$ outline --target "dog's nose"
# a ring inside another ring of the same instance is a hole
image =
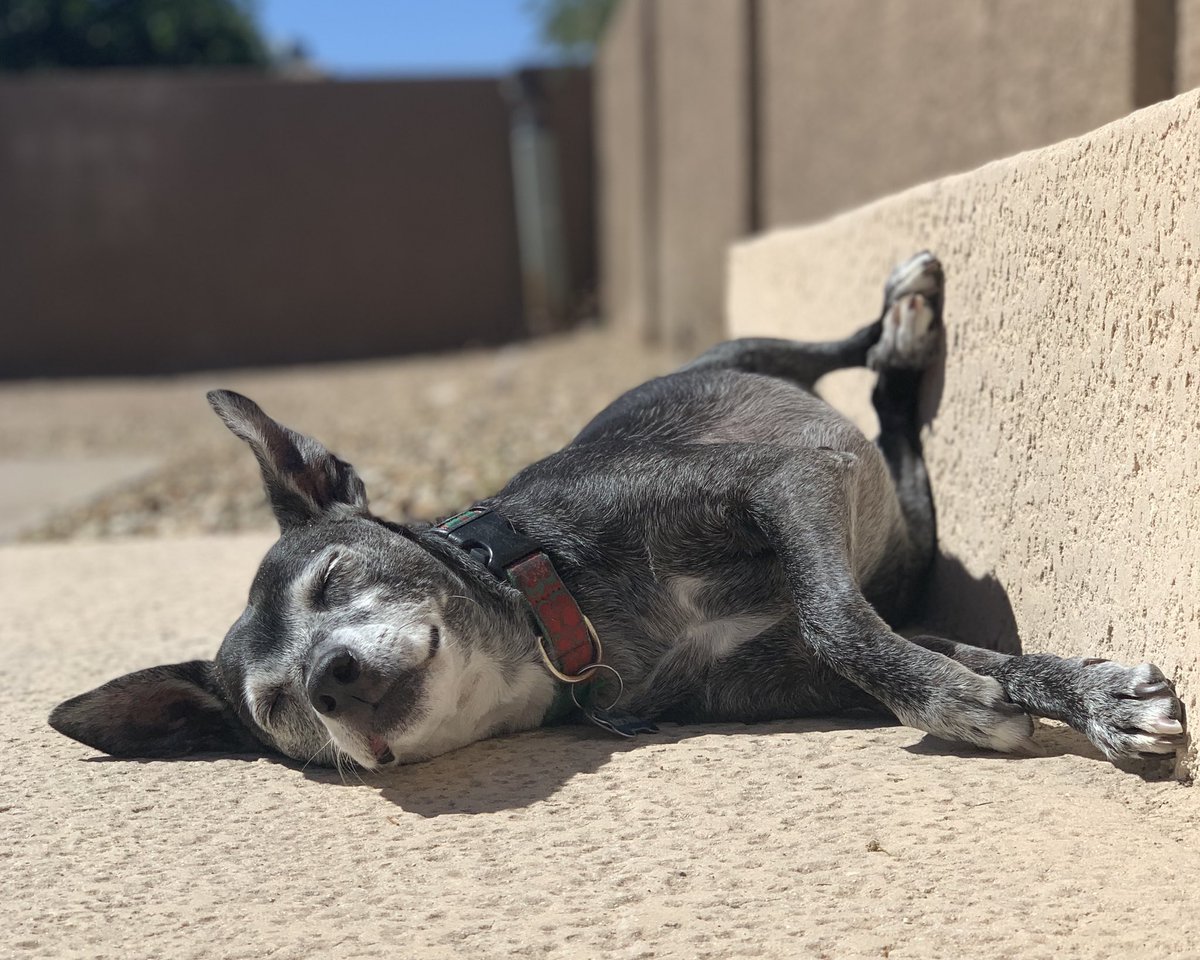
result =
[[[333,717],[346,712],[356,704],[363,704],[365,699],[359,685],[362,674],[361,664],[348,647],[339,646],[320,653],[313,665],[307,684],[308,697],[314,708],[323,715]]]

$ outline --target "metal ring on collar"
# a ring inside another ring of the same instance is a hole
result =
[[[624,692],[623,680],[619,672],[608,664],[598,663],[592,667],[589,676],[599,670],[606,670],[612,673],[618,684],[617,694],[607,706],[598,708],[593,705],[592,710],[597,709],[601,712],[606,712],[614,707],[620,700]],[[576,696],[576,687],[571,685],[570,690],[572,699],[576,707],[587,713],[589,709],[580,704]]]
[[[614,669],[601,663],[603,653],[601,643],[593,625],[588,617],[584,615],[583,620],[594,648],[595,657],[592,663],[584,667],[580,673],[572,675],[563,673],[555,664],[546,649],[545,639],[542,635],[537,636],[538,646],[546,667],[557,679],[569,684],[577,684],[591,679],[596,670],[602,667],[610,670]]]

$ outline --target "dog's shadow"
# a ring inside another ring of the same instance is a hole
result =
[[[549,799],[574,777],[597,774],[615,756],[652,745],[671,744],[702,736],[731,736],[777,732],[801,734],[894,726],[895,722],[883,716],[862,712],[835,717],[777,721],[764,724],[734,724],[662,725],[657,733],[645,734],[629,741],[590,726],[564,725],[480,742],[431,760],[358,776],[327,769],[304,769],[303,776],[316,782],[377,789],[382,797],[408,812],[426,818],[459,814],[484,814],[524,808]]]
[[[1027,754],[1004,754],[983,750],[967,744],[947,742],[927,734],[919,742],[901,748],[909,753],[918,756],[953,756],[975,761],[986,759],[1005,761],[1019,761],[1025,759],[1042,759],[1070,756],[1116,768],[1126,774],[1135,776],[1148,783],[1177,781],[1174,755],[1157,759],[1112,761],[1107,758],[1081,734],[1062,724],[1038,721],[1034,737],[1034,750]]]
[[[621,741],[600,730],[581,726],[565,726],[483,741],[428,761],[368,774],[343,774],[327,769],[305,769],[302,774],[311,781],[377,790],[380,796],[410,814],[425,818],[496,813],[523,809],[550,799],[576,776],[603,775],[602,768],[618,755],[652,745],[676,744],[695,737],[782,734],[817,735],[824,732],[893,727],[898,724],[882,715],[864,714],[753,724],[664,725],[658,733]],[[1000,762],[1007,764],[1070,755],[1095,763],[1110,763],[1081,735],[1066,727],[1039,725],[1032,753],[1001,754],[958,743],[947,742],[928,735],[902,749],[915,756],[960,756],[965,763]],[[1117,765],[1125,772],[1151,782],[1173,779],[1172,764],[1148,761]]]

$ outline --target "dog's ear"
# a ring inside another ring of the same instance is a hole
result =
[[[367,498],[364,485],[352,466],[331,453],[318,441],[279,424],[248,398],[227,390],[215,390],[207,394],[209,403],[233,433],[250,445],[259,464],[268,496],[281,529],[307,524],[319,518],[365,514],[367,510]]]
[[[192,661],[151,668],[128,674],[60,704],[49,716],[49,724],[58,732],[111,755],[121,757],[169,757],[201,752],[246,753],[264,750],[226,700],[215,678],[213,661]]]

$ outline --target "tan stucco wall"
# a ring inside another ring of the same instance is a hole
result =
[[[596,77],[601,228],[601,313],[613,322],[688,352],[717,338],[724,292],[721,266],[725,244],[754,228],[812,221],[901,188],[1085,132],[1200,81],[1200,0],[623,0],[599,50]]]
[[[842,335],[878,313],[881,280],[892,261],[927,245],[942,257],[948,276],[948,354],[942,383],[935,377],[927,400],[938,410],[925,436],[943,546],[976,580],[994,576],[1006,596],[1027,650],[1108,655],[1127,661],[1154,660],[1177,681],[1194,718],[1200,686],[1200,197],[1194,187],[1200,163],[1200,92],[1196,90],[1075,139],[904,192],[808,228],[776,232],[735,247],[731,255],[730,318],[734,335],[770,334],[817,340]],[[864,374],[841,374],[828,395],[868,422]],[[943,580],[939,597],[952,603],[962,591]],[[977,635],[988,636],[995,624],[977,614]]]
[[[806,222],[917,183],[1084,132],[1172,94],[1170,0],[780,0],[761,0],[762,152],[762,206],[765,226]]]
[[[729,243],[749,232],[750,134],[748,16],[746,0],[659,0],[657,14],[658,182],[658,315],[665,343],[690,352],[720,340],[724,323],[724,263]]]
[[[748,232],[750,211],[750,72],[748,0],[627,0],[619,6],[599,52],[596,74],[601,232],[601,312],[618,325],[642,331],[647,338],[691,351],[720,339],[724,322],[724,263],[728,244]]]
[[[1200,86],[1200,0],[1177,0],[1176,17],[1177,44],[1176,49],[1176,89],[1183,92]]]
[[[653,262],[656,206],[653,177],[655,127],[652,67],[649,54],[654,11],[652,0],[623,0],[618,6],[597,55],[594,74],[596,121],[597,181],[596,187],[600,229],[599,244],[600,307],[602,315],[614,324],[655,337],[656,331],[651,305],[657,272]]]

